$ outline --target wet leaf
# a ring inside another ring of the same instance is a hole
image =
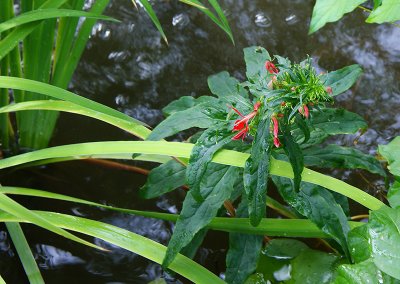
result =
[[[303,149],[304,158],[304,162],[306,166],[315,166],[321,168],[332,168],[355,169],[363,169],[368,171],[372,173],[378,174],[382,176],[387,176],[381,165],[379,161],[374,157],[370,155],[364,153],[356,149],[347,147],[343,147],[335,144],[332,144],[327,146],[321,147],[314,147],[304,150]]]
[[[149,199],[161,196],[162,195],[184,185],[185,183],[185,178],[186,168],[175,160],[171,160],[151,170],[149,174],[145,185],[139,190],[139,194],[142,198]]]
[[[400,281],[395,279],[380,271],[375,265],[371,259],[366,261],[352,265],[349,264],[341,265],[337,268],[335,281],[332,283],[337,284],[349,284],[372,283],[389,284],[400,283]]]
[[[224,71],[217,74],[208,77],[208,85],[212,93],[220,98],[225,98],[228,100],[232,100],[236,97],[248,98],[248,95],[244,88],[241,86],[239,81],[233,77],[230,76],[228,72]]]
[[[320,77],[325,86],[332,88],[332,92],[331,96],[335,96],[340,94],[344,92],[350,88],[359,78],[363,72],[360,66],[356,64],[354,64],[329,73]]]
[[[388,168],[389,170],[393,175],[400,176],[400,136],[397,136],[396,138],[392,140],[389,144],[385,145],[379,145],[379,153],[386,159],[389,164]]]
[[[304,161],[302,151],[300,147],[294,140],[289,129],[285,129],[283,133],[283,142],[284,150],[286,153],[288,157],[291,164],[294,175],[294,189],[295,191],[299,191],[301,180],[301,175],[304,168]]]
[[[206,172],[207,178],[202,181],[201,188],[201,193],[204,198],[204,202],[198,202],[193,196],[191,191],[188,192],[184,201],[182,210],[175,227],[173,235],[169,243],[166,255],[162,265],[166,267],[171,263],[182,248],[188,245],[195,235],[203,228],[208,225],[215,216],[225,200],[228,199],[234,189],[233,187],[238,175],[239,169],[235,167],[231,167],[215,164],[211,164]]]
[[[210,128],[205,131],[199,138],[193,148],[191,154],[187,168],[186,173],[186,180],[191,192],[193,196],[200,201],[202,199],[200,187],[206,172],[208,166],[211,161],[214,154],[225,145],[231,141],[232,137],[232,132],[225,130],[217,130],[223,127],[218,127],[216,128]]]
[[[381,4],[378,8],[377,5],[377,1],[375,0],[374,3],[374,9],[365,22],[370,23],[376,23],[380,24],[386,22],[394,22],[400,20],[400,2],[397,0],[381,0]]]
[[[366,1],[364,0],[317,0],[313,10],[312,18],[311,20],[309,34],[313,33],[323,27],[327,23],[336,21],[343,17],[343,15],[352,11],[359,5]]]
[[[371,257],[371,247],[369,243],[369,239],[367,223],[365,225],[357,227],[353,229],[349,232],[348,237],[349,250],[354,262],[359,263],[368,259]]]
[[[244,49],[244,57],[246,64],[246,75],[249,81],[257,81],[261,79],[268,78],[269,74],[265,67],[265,62],[272,59],[266,49],[261,47],[253,46]]]
[[[287,259],[289,260],[294,258],[298,256],[302,251],[309,250],[308,246],[302,242],[294,239],[274,239],[269,242],[269,243],[264,252],[265,256],[272,257],[278,259]]]
[[[181,131],[195,127],[202,128],[207,128],[213,125],[214,121],[205,112],[206,108],[208,107],[208,103],[202,103],[188,109],[174,112],[158,125],[150,134],[147,139],[153,141],[160,140],[167,137],[171,136]]]
[[[301,252],[295,259],[291,261],[292,268],[291,275],[291,279],[284,283],[307,283],[311,284],[316,283],[331,283],[334,276],[334,271],[337,261],[340,259],[335,255],[309,249]]]
[[[357,114],[348,111],[344,109],[325,108],[320,111],[313,111],[310,121],[310,125],[315,128],[323,130],[326,134],[330,135],[345,134],[355,134],[358,130],[367,128],[367,124],[363,118]]]
[[[229,248],[226,259],[226,277],[225,279],[227,283],[232,283],[242,284],[249,276],[249,275],[255,271],[259,257],[263,241],[263,236],[261,235],[244,234],[236,233],[229,233]],[[244,218],[248,217],[247,201],[244,197],[236,212],[237,217]]]
[[[400,183],[399,181],[395,181],[392,186],[391,186],[387,195],[388,200],[391,207],[394,208],[400,208]]]
[[[273,180],[277,187],[279,192],[286,202],[298,211],[302,215],[308,218],[314,223],[323,231],[332,237],[336,242],[340,244],[345,254],[349,256],[347,245],[347,235],[350,229],[346,216],[341,206],[336,201],[331,193],[327,190],[319,186],[303,182],[301,184],[300,192],[297,193],[292,190],[293,181],[287,178],[273,176]]]
[[[257,129],[257,133],[252,146],[250,157],[246,160],[243,177],[245,190],[248,198],[248,205],[250,221],[253,226],[256,226],[260,223],[261,219],[265,217],[266,211],[266,202],[267,184],[269,175],[271,143],[269,140],[270,126],[270,119],[264,119],[260,121]]]
[[[372,249],[372,255],[374,262],[379,269],[391,276],[400,279],[400,252],[399,248],[400,240],[400,209],[395,209],[384,206],[380,210],[371,211],[368,229],[370,237],[370,241]]]

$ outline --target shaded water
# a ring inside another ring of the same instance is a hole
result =
[[[122,23],[98,23],[94,29],[92,37],[71,85],[74,92],[110,106],[154,126],[163,119],[160,109],[176,98],[186,95],[198,96],[208,94],[207,76],[225,70],[243,81],[245,69],[242,52],[243,47],[254,45],[264,46],[270,53],[289,57],[292,61],[300,61],[310,54],[320,71],[338,69],[358,62],[363,68],[365,73],[359,83],[351,90],[337,98],[337,104],[362,115],[368,121],[370,128],[358,141],[357,148],[375,155],[377,144],[385,144],[400,133],[400,117],[397,111],[400,106],[400,28],[389,25],[368,25],[364,23],[366,16],[360,9],[336,24],[330,24],[312,36],[306,35],[314,1],[265,0],[261,1],[229,0],[219,2],[225,8],[237,45],[232,45],[225,34],[199,12],[175,1],[156,1],[155,10],[168,36],[169,46],[165,44],[142,9],[137,12],[129,1],[113,0],[106,13],[122,21]],[[24,227],[47,283],[146,283],[162,275],[161,267],[117,248],[112,248],[113,253],[104,254],[80,246],[28,225]],[[71,195],[94,201],[124,207],[177,213],[183,197],[181,192],[172,193],[156,200],[144,201],[137,197],[137,190],[145,181],[145,177],[136,174],[107,169],[82,162],[70,162],[24,172],[24,179],[16,175],[9,175],[2,183],[6,185],[23,185]],[[79,205],[70,205],[60,202],[46,202],[36,199],[25,199],[31,209],[52,210],[105,221],[131,230],[166,244],[172,230],[171,224],[159,221],[151,221]],[[59,145],[89,141],[122,140],[132,140],[131,136],[102,123],[84,117],[62,114],[52,145]],[[195,259],[217,274],[224,273],[224,249],[227,245],[227,234],[211,233]],[[0,264],[0,273],[11,283],[22,283],[26,281],[14,251],[9,249],[8,235],[0,230],[0,252],[2,259],[9,259]],[[383,182],[372,176],[365,176],[370,181],[363,180],[358,172],[337,171],[333,173],[352,184],[378,194]],[[350,135],[336,138],[336,142],[350,146],[357,136]],[[150,164],[139,164],[144,167],[151,168]]]

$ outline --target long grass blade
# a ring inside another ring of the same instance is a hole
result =
[[[15,247],[29,281],[32,284],[43,284],[45,283],[43,279],[37,264],[23,232],[21,227],[19,223],[6,222],[6,226],[9,233],[12,241]]]
[[[163,30],[158,18],[155,13],[151,5],[148,0],[138,0],[142,5],[145,10],[161,35],[165,42],[168,44],[168,41],[166,36]]]
[[[137,136],[140,133],[143,133],[139,136],[143,138],[148,135],[151,131],[141,125],[137,124],[133,124],[130,120],[125,120],[96,111],[88,108],[82,107],[76,104],[69,102],[65,101],[43,100],[37,101],[31,101],[14,104],[11,104],[0,109],[0,113],[5,113],[21,111],[38,110],[44,110],[59,111],[77,114],[93,118],[102,121],[119,128],[127,132]]]
[[[142,256],[157,263],[161,264],[166,251],[166,247],[156,242],[121,228],[104,223],[78,217],[61,214],[46,212],[35,212],[35,213],[53,224],[53,225],[101,239],[107,242]],[[197,263],[182,255],[178,255],[169,268],[186,278],[195,283],[224,283],[221,279]],[[1,211],[0,216],[0,220],[6,222],[27,222],[22,218],[17,218]]]
[[[79,158],[105,155],[106,156],[115,154],[120,155],[123,153],[128,154],[151,154],[171,156],[176,157],[189,158],[194,145],[190,143],[155,141],[112,141],[108,142],[96,142],[76,144],[54,147],[23,154],[5,159],[0,160],[0,169],[11,167],[22,164],[46,159],[74,157],[75,159]],[[346,196],[372,210],[376,210],[384,206],[384,203],[363,191],[342,181],[306,168],[304,168],[302,175],[302,181],[309,182],[321,186]],[[250,154],[229,150],[221,150],[213,156],[212,162],[239,167],[243,167]],[[289,178],[293,179],[294,177],[290,163],[271,158],[270,174]]]
[[[85,245],[96,248],[101,249],[97,246],[74,235],[62,229],[58,226],[56,226],[49,222],[32,211],[24,207],[10,198],[3,194],[0,194],[0,209],[12,215],[26,220],[36,225],[53,232],[67,238]]]
[[[31,80],[20,78],[0,76],[0,88],[7,88],[20,90],[33,92],[41,94],[58,99],[68,101],[86,108],[96,111],[125,120],[137,125],[137,131],[136,135],[141,138],[146,138],[148,134],[148,129],[144,126],[145,124],[118,111],[73,93],[57,87],[47,84]],[[140,124],[143,127],[139,127]]]
[[[21,25],[37,21],[57,18],[64,17],[82,17],[95,19],[99,19],[108,21],[119,22],[119,21],[113,18],[107,16],[95,14],[88,12],[74,10],[64,9],[41,9],[39,10],[35,10],[22,14],[19,16],[11,19],[7,21],[0,24],[0,33],[11,29]]]

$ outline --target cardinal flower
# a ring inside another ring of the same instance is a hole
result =
[[[248,127],[249,122],[253,117],[257,115],[258,110],[261,104],[262,103],[258,102],[253,106],[253,111],[245,116],[239,112],[236,108],[232,107],[231,108],[242,118],[235,121],[232,131],[240,131],[231,139],[233,140],[237,140],[241,138],[242,138],[243,141],[244,139],[247,134],[249,130],[249,125]]]
[[[277,67],[270,61],[266,61],[265,66],[265,67],[270,74],[275,74],[279,73],[279,71]]]
[[[273,125],[273,141],[276,148],[280,147],[280,142],[278,136],[279,128],[279,124],[278,119],[274,116],[270,119],[272,119]]]
[[[305,118],[309,118],[309,110],[307,106],[308,105],[304,105],[300,107],[299,110],[300,114],[302,114]]]

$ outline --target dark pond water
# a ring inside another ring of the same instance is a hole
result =
[[[92,37],[70,87],[74,92],[110,106],[154,126],[163,119],[160,109],[171,101],[185,95],[198,96],[208,94],[207,77],[220,71],[226,70],[239,79],[244,79],[245,68],[242,53],[244,46],[259,45],[266,47],[271,54],[279,54],[298,62],[310,54],[320,71],[338,69],[357,62],[365,69],[363,78],[352,90],[337,98],[337,105],[345,107],[365,117],[371,127],[359,139],[356,148],[375,155],[378,144],[385,144],[399,134],[400,122],[400,28],[390,25],[368,25],[364,23],[366,15],[360,10],[344,18],[341,22],[329,25],[314,35],[306,35],[314,1],[266,0],[251,1],[239,0],[221,0],[220,4],[225,8],[236,42],[235,47],[212,22],[196,10],[175,1],[155,1],[155,8],[169,40],[169,46],[165,44],[145,13],[140,8],[137,12],[130,1],[113,0],[105,13],[121,20],[120,24],[98,23],[93,31]],[[117,248],[112,248],[112,253],[101,253],[72,243],[28,224],[24,228],[47,283],[147,283],[163,275],[161,267],[140,257]],[[137,191],[146,180],[142,175],[103,167],[81,162],[70,162],[25,171],[19,174],[12,174],[3,178],[2,184],[26,186],[62,193],[94,201],[123,207],[176,213],[180,208],[183,192],[176,192],[152,201],[144,201],[138,198]],[[61,202],[45,202],[34,198],[22,200],[32,209],[51,210],[101,220],[136,232],[166,244],[173,228],[169,223],[114,213],[84,206],[66,204]],[[135,139],[127,134],[102,123],[78,116],[62,114],[52,144],[57,145],[90,141],[123,140]],[[227,234],[211,232],[195,259],[218,275],[223,275],[225,251],[227,244]],[[23,272],[5,231],[0,231],[0,273],[10,283],[26,283]],[[366,175],[361,177],[359,172],[338,171],[333,174],[380,197],[383,182],[375,177]],[[352,145],[356,136],[349,135],[332,141],[345,145]],[[171,277],[171,283],[187,281]],[[152,164],[138,164],[150,169]]]

